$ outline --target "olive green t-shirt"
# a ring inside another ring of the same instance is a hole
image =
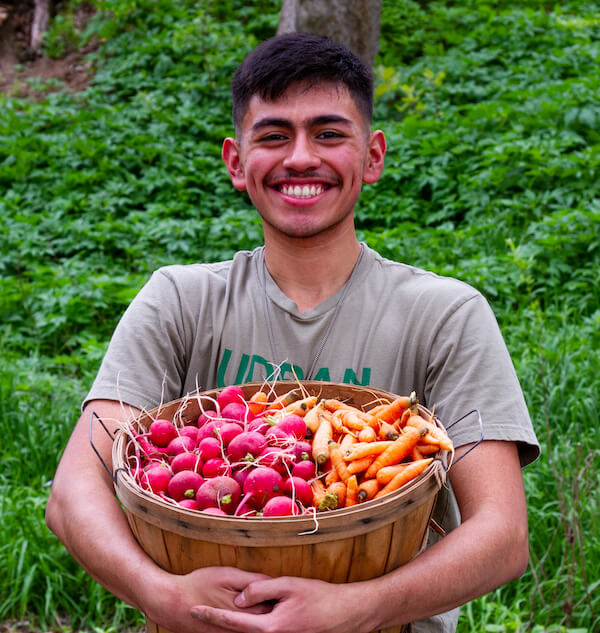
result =
[[[472,410],[477,410],[448,429],[455,447],[480,440],[482,422],[484,439],[516,441],[523,467],[539,455],[539,447],[516,374],[492,310],[480,292],[463,282],[388,260],[363,244],[362,254],[349,281],[334,295],[304,314],[279,288],[265,269],[263,248],[237,253],[232,261],[165,267],[156,271],[125,312],[116,329],[87,399],[116,399],[145,410],[194,391],[275,378],[279,380],[311,379],[377,387],[403,396],[415,390],[421,403],[434,411],[447,427]],[[436,520],[447,530],[453,529],[461,519],[451,490],[442,489],[436,508]],[[448,633],[456,629],[456,610],[415,624],[417,633]]]

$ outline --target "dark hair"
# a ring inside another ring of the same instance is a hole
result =
[[[355,54],[345,47],[327,38],[307,33],[288,33],[273,37],[259,44],[245,59],[236,71],[231,82],[233,102],[233,119],[235,127],[239,131],[251,98],[256,94],[266,101],[273,101],[281,97],[292,84],[303,82],[312,85],[325,81],[344,84],[348,89],[359,111],[370,125],[373,108],[373,76],[368,66]]]

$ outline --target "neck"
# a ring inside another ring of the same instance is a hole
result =
[[[318,238],[303,238],[269,239],[265,232],[265,264],[270,274],[284,294],[296,303],[300,312],[303,313],[314,307],[334,294],[344,285],[351,275],[361,251],[360,245],[353,230],[346,236],[339,236],[330,243]]]

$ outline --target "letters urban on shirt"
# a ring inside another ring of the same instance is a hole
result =
[[[279,368],[271,362],[259,355],[242,353],[236,367],[232,361],[233,351],[225,347],[218,367],[217,384],[219,388],[232,384],[238,384],[266,380],[276,377],[280,380],[303,380],[305,376],[304,368],[285,361]],[[353,368],[345,368],[341,382],[354,385],[366,386],[370,385],[371,368],[364,367],[357,371]],[[332,381],[330,367],[320,367],[314,376],[314,380],[323,381]]]

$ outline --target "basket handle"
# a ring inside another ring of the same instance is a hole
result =
[[[474,444],[467,450],[457,459],[451,464],[454,465],[459,462],[469,453],[474,449],[483,441],[484,437],[484,432],[482,419],[479,410],[475,408],[470,411],[459,418],[446,427],[446,431],[469,416],[475,413],[477,413],[480,430],[480,436],[476,443]]]
[[[116,473],[114,475],[95,446],[92,437],[92,430],[94,418],[98,421],[110,439],[114,442],[115,436],[112,434],[103,421],[93,410],[90,415],[89,430],[89,442],[93,450],[98,458],[113,481],[113,484],[117,484]]]

